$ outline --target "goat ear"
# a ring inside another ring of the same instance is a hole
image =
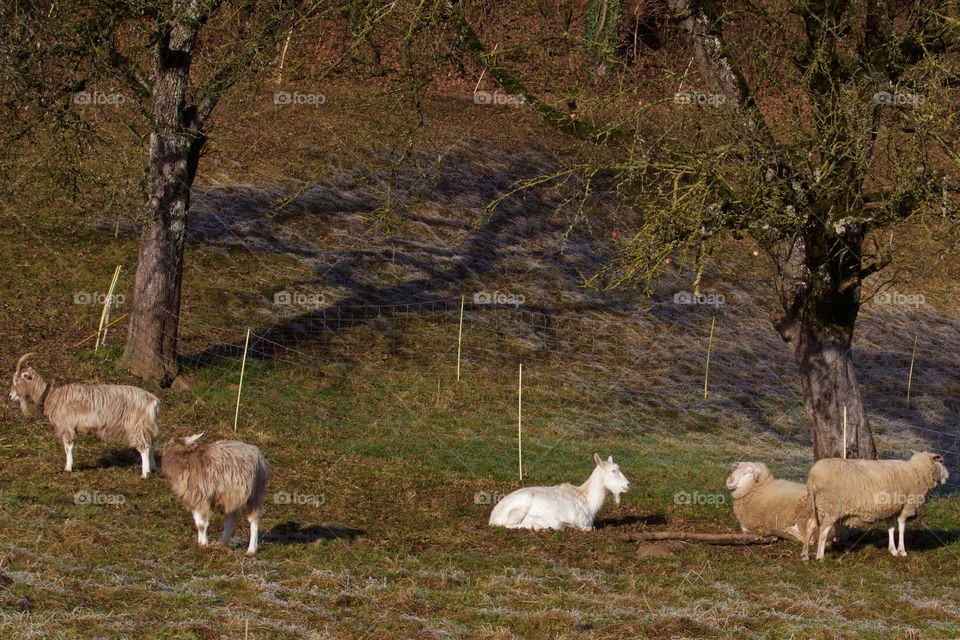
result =
[[[602,460],[598,454],[596,452],[594,455],[595,464],[600,465],[602,464]]]
[[[613,460],[612,455],[610,456],[608,456],[608,460],[607,460],[609,463],[613,463]]]
[[[189,446],[193,444],[201,438],[205,434],[201,432],[201,433],[190,436],[184,439],[185,440],[185,444]]]

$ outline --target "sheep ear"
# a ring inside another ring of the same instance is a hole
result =
[[[944,459],[942,455],[938,454],[933,454],[932,456],[932,460],[936,462],[942,463]]]
[[[594,455],[595,464],[600,465],[602,464],[602,460],[598,454],[596,452]]]
[[[193,444],[201,438],[205,434],[201,432],[201,433],[190,436],[184,439],[185,440],[185,444],[189,446]]]
[[[735,470],[743,463],[739,462],[732,462],[731,465],[731,470]]]

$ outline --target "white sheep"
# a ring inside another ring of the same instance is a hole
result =
[[[37,404],[38,410],[48,418],[54,429],[54,433],[63,445],[66,457],[65,471],[72,471],[74,442],[77,434],[94,435],[105,441],[124,441],[141,453],[142,477],[146,478],[156,467],[153,441],[158,432],[157,415],[160,401],[152,394],[135,386],[70,384],[55,386],[47,381],[31,366],[23,367],[27,360],[35,354],[29,353],[19,358],[12,382],[9,399],[20,404],[21,410],[26,416],[28,409],[27,398]]]
[[[864,460],[831,458],[818,460],[811,469],[807,485],[814,516],[810,523],[811,536],[803,543],[802,559],[808,559],[808,541],[819,525],[819,532],[816,559],[823,560],[826,540],[831,528],[841,522],[853,527],[868,527],[884,521],[888,524],[888,551],[895,556],[906,556],[904,537],[906,520],[916,515],[931,490],[937,485],[947,482],[949,474],[939,453],[914,453],[910,460]],[[894,543],[894,521],[899,526],[899,545]]]
[[[257,551],[259,523],[262,512],[266,486],[271,474],[267,461],[256,446],[237,441],[221,440],[205,445],[196,445],[203,433],[184,438],[175,439],[164,448],[160,471],[169,479],[173,492],[185,507],[192,511],[198,534],[198,544],[205,547],[208,543],[207,531],[214,504],[225,512],[224,528],[219,540],[224,546],[228,546],[241,509],[245,506],[250,527],[250,535],[247,553],[252,555]]]
[[[587,531],[592,530],[595,516],[603,505],[608,492],[613,493],[616,504],[620,504],[620,495],[628,490],[631,485],[611,456],[605,462],[595,453],[596,467],[585,483],[579,486],[564,484],[548,487],[528,487],[517,490],[503,498],[494,508],[490,516],[489,525],[509,528],[542,529],[561,529],[572,527]]]
[[[733,498],[733,511],[744,533],[770,534],[803,542],[808,529],[808,522],[813,515],[806,484],[775,478],[765,463],[757,462],[733,462],[732,471],[726,481],[726,486]]]

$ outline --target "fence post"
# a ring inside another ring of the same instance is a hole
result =
[[[239,412],[242,389],[245,370],[245,361],[246,363],[250,334],[250,330],[248,327],[246,334],[245,344],[244,349],[239,382],[238,389],[234,422],[233,429],[236,433],[237,429]]]

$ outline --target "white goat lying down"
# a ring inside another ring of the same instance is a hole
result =
[[[596,468],[585,483],[579,486],[564,484],[548,487],[529,487],[520,489],[506,496],[494,507],[489,520],[489,525],[509,528],[542,529],[561,529],[572,527],[587,531],[592,530],[595,516],[603,505],[608,492],[613,493],[616,504],[620,504],[620,494],[627,492],[631,485],[611,456],[605,462],[595,453]]]
[[[146,478],[156,467],[153,440],[158,432],[157,416],[159,400],[152,394],[135,386],[70,384],[55,386],[47,381],[31,366],[23,366],[33,354],[27,353],[19,359],[12,381],[9,399],[19,403],[23,414],[27,413],[27,398],[36,403],[39,411],[48,418],[64,448],[66,457],[65,470],[72,471],[74,442],[77,434],[94,435],[105,441],[118,441],[125,442],[140,452],[142,465],[142,477]]]
[[[224,528],[219,540],[224,546],[228,546],[241,509],[246,507],[250,530],[250,536],[247,553],[252,555],[257,549],[259,524],[267,482],[271,474],[267,461],[256,446],[237,441],[221,440],[205,445],[196,445],[203,433],[184,438],[176,438],[164,448],[161,471],[169,479],[173,492],[185,507],[192,511],[198,534],[198,544],[205,547],[208,543],[207,531],[214,504],[225,512]]]

